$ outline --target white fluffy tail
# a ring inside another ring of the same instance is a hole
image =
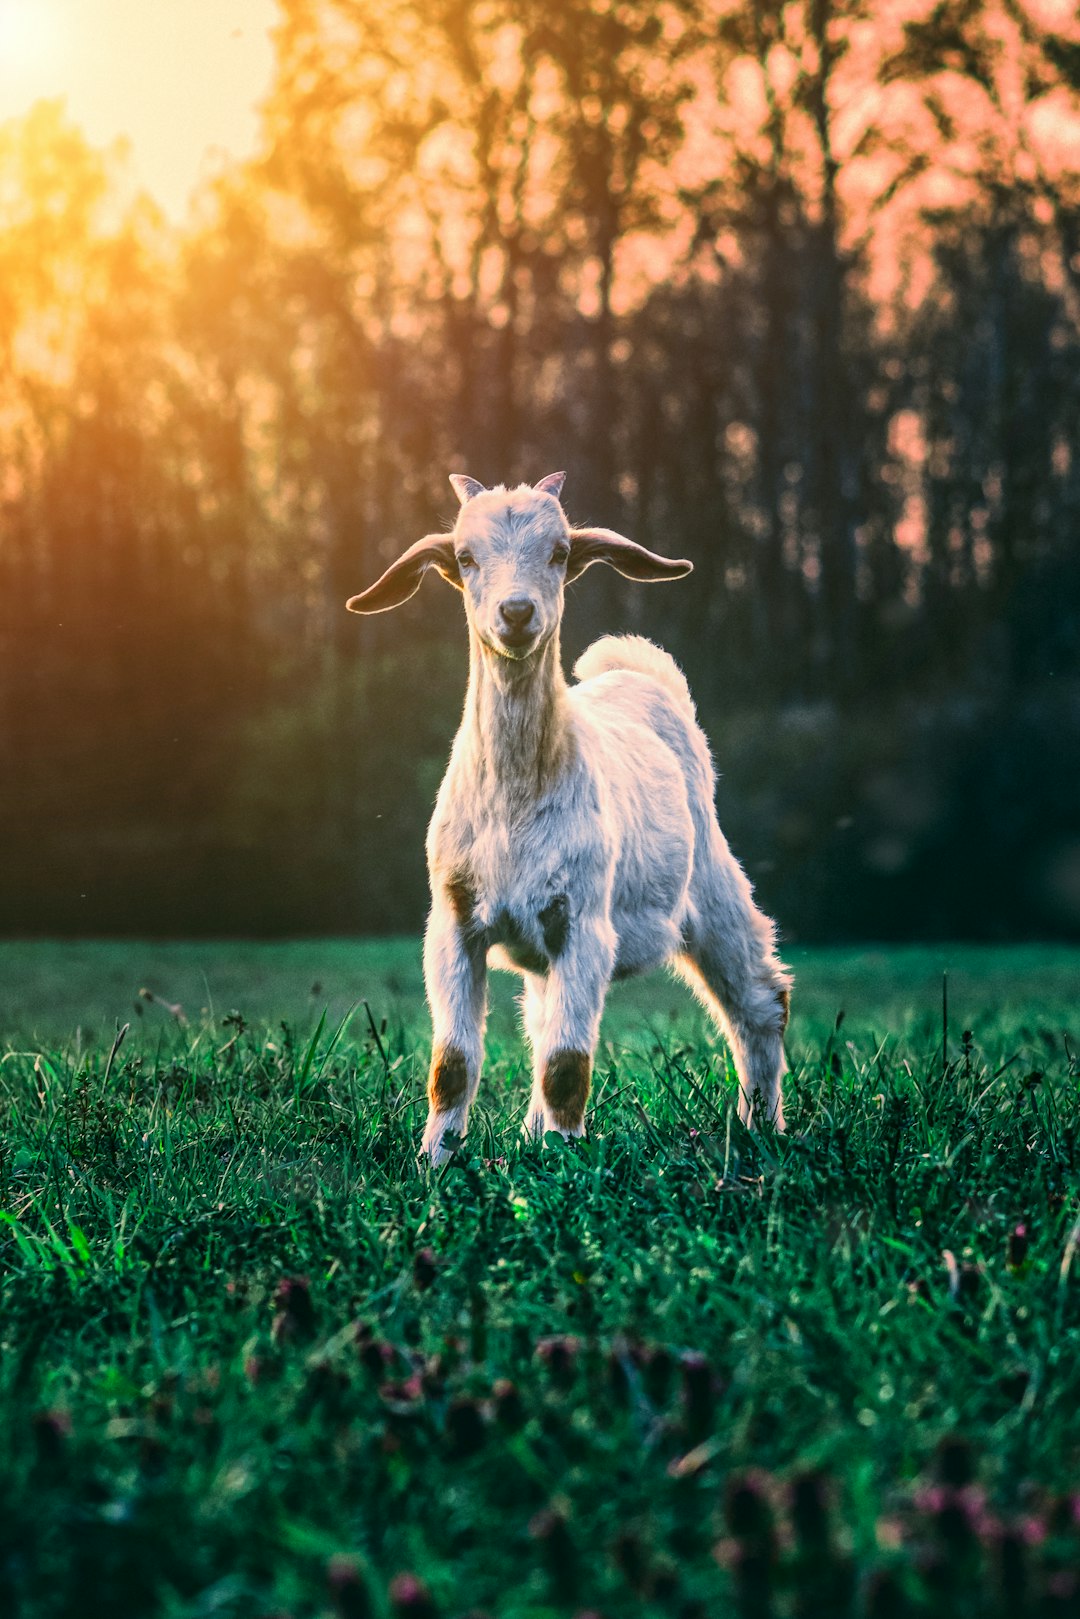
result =
[[[574,674],[579,681],[585,681],[613,671],[628,670],[646,675],[658,682],[695,718],[696,711],[686,679],[671,655],[644,637],[630,635],[603,637],[588,647],[574,665]]]

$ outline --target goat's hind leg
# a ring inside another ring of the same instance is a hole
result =
[[[737,881],[722,882],[709,905],[699,912],[684,951],[674,963],[729,1041],[739,1078],[738,1115],[748,1127],[764,1117],[778,1130],[785,1129],[782,1084],[787,1066],[782,1042],[788,1019],[791,978],[775,956],[772,924],[754,904],[747,881],[739,869]]]

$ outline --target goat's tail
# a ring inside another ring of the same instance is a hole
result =
[[[628,670],[647,675],[663,686],[693,718],[696,712],[687,681],[673,658],[667,652],[644,637],[629,635],[603,637],[588,647],[574,665],[574,674],[579,681],[586,681],[600,675],[619,670]]]

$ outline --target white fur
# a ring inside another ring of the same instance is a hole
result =
[[[433,900],[423,954],[436,1053],[460,1053],[468,1081],[451,1105],[441,1105],[434,1077],[422,1151],[437,1163],[447,1155],[446,1132],[464,1133],[481,1072],[488,964],[520,972],[524,976],[523,1014],[535,1072],[525,1130],[583,1134],[585,1097],[560,1093],[556,1053],[578,1053],[587,1075],[610,979],[671,965],[689,982],[730,1042],[740,1079],[739,1116],[751,1124],[756,1107],[782,1129],[783,1036],[790,979],[775,955],[773,925],[755,905],[748,880],[726,843],[715,816],[713,763],[685,679],[670,655],[641,637],[604,637],[577,661],[578,685],[566,684],[558,652],[564,582],[599,560],[637,579],[658,579],[689,571],[602,529],[570,530],[559,502],[560,474],[533,488],[483,490],[474,480],[454,480],[462,503],[453,536],[433,536],[408,552],[413,570],[434,565],[463,590],[470,630],[470,676],[464,711],[426,841]],[[403,599],[391,571],[350,607],[369,612]],[[532,606],[524,645],[501,612],[505,602],[520,615]]]

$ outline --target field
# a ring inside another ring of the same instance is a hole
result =
[[[788,1136],[750,1139],[737,1123],[726,1055],[682,990],[660,979],[613,993],[598,1059],[587,1142],[519,1145],[527,1078],[507,983],[495,998],[486,1080],[464,1152],[434,1177],[415,1168],[428,1037],[415,940],[268,945],[0,944],[0,1613],[23,1617],[292,1619],[478,1615],[872,1616],[1073,1614],[1080,1611],[1080,1026],[1080,952],[1047,947],[791,952],[797,982],[789,1037]]]

